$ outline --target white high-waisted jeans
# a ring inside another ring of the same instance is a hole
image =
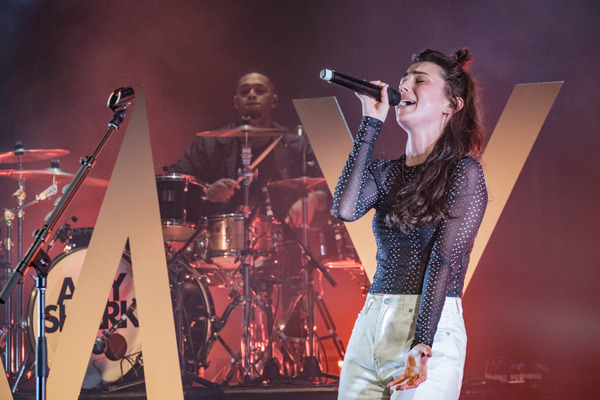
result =
[[[416,388],[403,391],[386,388],[389,382],[403,373],[410,345],[413,339],[420,299],[420,295],[390,295],[368,294],[364,306],[357,319],[348,344],[341,373],[339,385],[338,400],[373,400],[377,399],[408,400],[455,400],[459,398],[465,361],[467,337],[464,324],[461,298],[447,297],[445,303],[432,346],[433,355],[427,362],[427,379]]]

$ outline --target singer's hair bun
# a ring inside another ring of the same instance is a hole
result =
[[[453,57],[463,70],[466,71],[469,67],[472,61],[472,56],[468,49],[467,48],[463,48],[456,51],[453,55]]]

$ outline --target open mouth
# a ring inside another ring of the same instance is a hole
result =
[[[399,106],[403,107],[411,105],[414,105],[416,102],[414,100],[408,99],[402,99],[399,104]]]

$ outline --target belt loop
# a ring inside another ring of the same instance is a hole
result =
[[[463,313],[462,308],[462,302],[460,297],[456,297],[458,298],[455,298],[455,302],[457,310],[458,315],[462,316]]]
[[[372,307],[373,303],[376,301],[375,296],[369,293],[367,299],[365,307],[365,313],[368,313]]]

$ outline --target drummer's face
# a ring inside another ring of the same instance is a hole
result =
[[[268,77],[258,73],[251,73],[244,76],[239,80],[234,98],[234,105],[240,116],[250,116],[252,120],[264,118],[271,115],[271,110],[276,106],[278,98]]]

